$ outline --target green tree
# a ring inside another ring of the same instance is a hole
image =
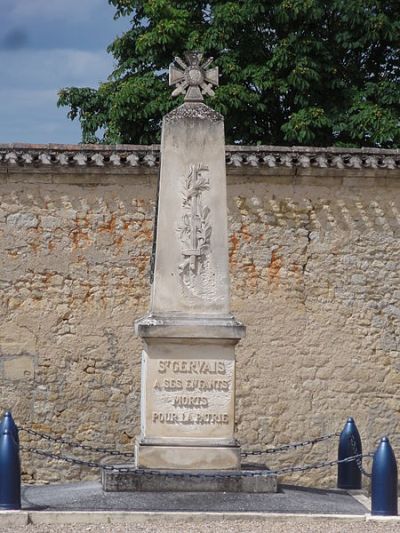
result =
[[[115,58],[116,68],[109,78],[97,88],[65,88],[60,91],[58,105],[69,107],[68,118],[80,120],[83,142],[155,143],[159,141],[161,117],[180,102],[171,99],[167,81],[167,70],[172,58],[189,50],[197,50],[215,58],[214,64],[220,67],[220,85],[211,105],[225,116],[227,141],[236,143],[293,144],[393,147],[400,147],[400,0],[210,0],[108,0],[116,9],[115,17],[131,16],[131,29],[115,39],[108,49]],[[96,135],[99,130],[104,132],[100,140]]]

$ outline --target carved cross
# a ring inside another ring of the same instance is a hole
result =
[[[198,52],[187,52],[185,55],[186,62],[176,56],[174,60],[176,64],[171,63],[169,71],[169,86],[176,86],[171,96],[177,96],[181,94],[185,94],[185,102],[199,102],[204,101],[203,94],[207,94],[210,96],[214,96],[213,86],[218,86],[218,67],[208,69],[214,58],[210,58],[203,63],[203,54]]]

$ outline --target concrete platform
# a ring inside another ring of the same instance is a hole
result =
[[[365,516],[369,509],[343,490],[321,490],[282,485],[278,493],[253,494],[249,493],[197,492],[139,492],[135,493],[121,492],[103,492],[100,482],[84,482],[73,484],[38,486],[24,486],[22,492],[22,507],[24,511],[56,512],[60,511],[83,512],[115,511],[151,514],[156,513],[172,514],[181,513],[197,514],[236,515],[241,513],[245,515],[277,513],[288,514],[348,515]]]
[[[218,471],[210,470],[193,472],[174,470],[158,470],[156,474],[142,469],[138,470],[131,470],[127,472],[107,470],[102,470],[102,487],[105,492],[210,492],[255,493],[276,493],[278,490],[277,475],[268,475],[268,469],[260,470],[246,470]]]

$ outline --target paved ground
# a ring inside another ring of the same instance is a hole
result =
[[[23,511],[0,514],[0,533],[74,533],[78,532],[103,533],[264,533],[272,532],[295,533],[377,533],[400,532],[400,519],[375,522],[368,517],[368,499],[364,496],[353,497],[343,491],[310,489],[283,485],[281,492],[276,494],[180,493],[103,493],[100,483],[88,482],[64,485],[28,486],[23,487]]]
[[[177,492],[143,492],[137,493],[103,492],[99,482],[86,482],[70,484],[39,486],[24,486],[22,493],[22,507],[26,510],[34,510],[107,511],[111,510],[150,511],[159,511],[236,512],[303,513],[363,515],[369,511],[359,502],[343,491],[332,491],[283,486],[280,493],[272,494]]]
[[[88,524],[58,525],[54,524],[46,525],[31,525],[20,527],[0,528],[1,533],[74,533],[78,532],[103,533],[205,533],[267,533],[271,532],[284,533],[391,533],[399,532],[400,528],[399,523],[383,523],[359,522],[344,520],[332,520],[328,522],[321,520],[308,521],[302,518],[296,519],[289,519],[265,521],[261,520],[239,521],[214,521],[210,523],[183,522],[167,523],[163,521],[155,521],[143,524],[116,524],[110,525],[98,524],[92,525]]]

